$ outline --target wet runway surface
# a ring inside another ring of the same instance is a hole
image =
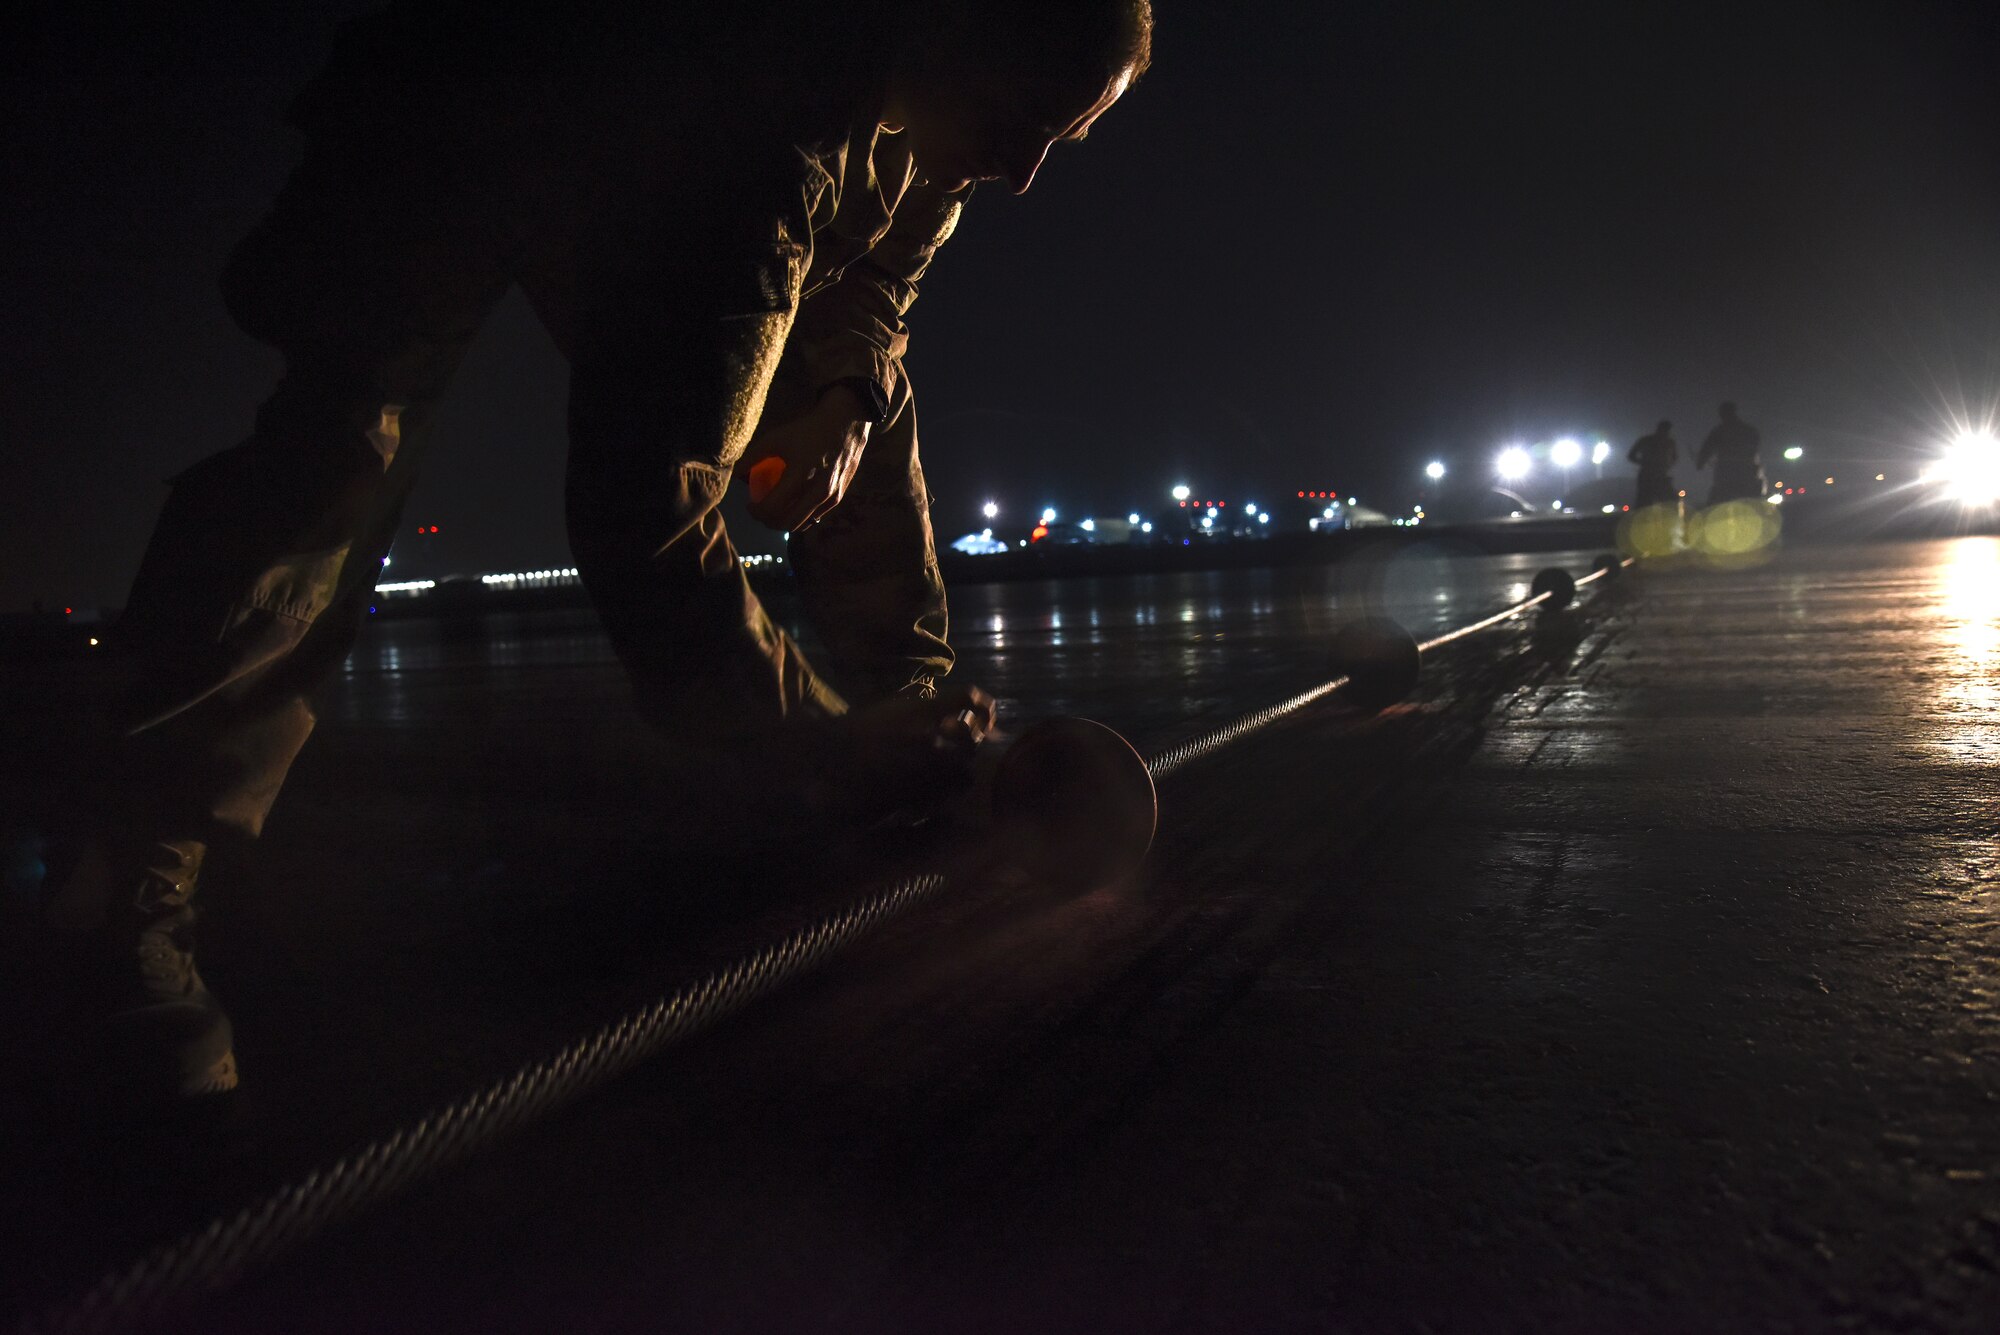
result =
[[[2000,922],[1992,782],[2000,754],[2000,540],[1945,543],[1795,549],[1736,572],[1648,565],[1561,616],[1480,634],[1429,660],[1416,698],[1378,717],[1319,707],[1166,780],[1160,839],[1141,885],[1069,900],[1004,873],[971,878],[796,986],[451,1176],[325,1239],[188,1318],[200,1330],[1057,1330],[1992,1329],[2000,1312]],[[237,1015],[248,1084],[231,1124],[194,1133],[164,1182],[73,1238],[52,1224],[29,1247],[49,1276],[128,1253],[172,1221],[195,1222],[555,1046],[696,964],[783,924],[824,888],[801,867],[744,885],[726,862],[635,859],[652,749],[588,620],[549,619],[455,642],[425,622],[378,626],[343,678],[264,846],[218,873],[204,968]],[[966,587],[953,592],[961,668],[1019,715],[1089,713],[1153,749],[1322,680],[1324,636],[1363,606],[1391,611],[1422,638],[1518,598],[1541,565],[1587,568],[1583,554]],[[842,852],[825,879],[861,876],[873,854]]]

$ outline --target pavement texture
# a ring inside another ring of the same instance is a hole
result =
[[[1429,660],[1415,698],[1380,715],[1318,707],[1165,780],[1160,841],[1139,884],[1066,899],[1003,869],[979,872],[798,984],[591,1099],[168,1323],[198,1330],[1017,1331],[1990,1330],[2000,1323],[2000,916],[1991,779],[2000,754],[2000,539],[1792,549],[1734,571],[1650,563],[1558,614],[1473,636]],[[803,912],[834,882],[912,850],[838,850],[831,866],[643,863],[614,833],[630,820],[647,747],[606,703],[611,671],[582,640],[550,661],[489,662],[484,676],[396,669],[351,671],[265,845],[218,886],[213,976],[238,1015],[253,1087],[220,1123],[147,1140],[150,1175],[112,1169],[103,1142],[9,1166],[19,1192],[9,1246],[49,1291],[392,1125]],[[1026,712],[1094,712],[1151,748],[1312,683],[1314,643],[1358,605],[1388,605],[1423,634],[1504,602],[1545,559],[1439,561],[1333,576],[1251,573],[967,589],[956,600],[967,671]],[[607,912],[606,883],[650,901]]]

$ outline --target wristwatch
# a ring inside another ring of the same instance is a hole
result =
[[[862,420],[872,425],[880,425],[886,418],[889,406],[888,396],[876,380],[865,376],[853,376],[835,380],[823,386],[819,392],[820,398],[836,387],[847,387],[861,401],[863,408]]]

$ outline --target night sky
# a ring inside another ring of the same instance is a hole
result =
[[[925,455],[944,538],[972,529],[988,496],[1017,516],[1050,503],[1075,514],[1159,506],[1173,481],[1241,501],[1327,487],[1397,502],[1432,456],[1483,469],[1499,445],[1568,433],[1625,446],[1664,415],[1692,446],[1731,396],[1773,445],[1802,441],[1826,459],[1912,460],[1936,444],[1953,412],[1989,413],[2000,393],[2000,51],[1989,7],[1908,4],[1270,5],[1253,19],[1236,7],[1160,0],[1155,69],[1080,145],[1060,147],[1027,197],[984,187],[931,274],[910,322]],[[296,146],[278,111],[324,57],[333,26],[360,4],[73,6],[0,32],[1,297],[0,608],[120,602],[171,472],[243,438],[276,358],[232,328],[214,288],[221,261],[280,183]],[[397,547],[398,574],[567,565],[560,518],[564,369],[518,296],[500,310],[453,388],[409,522],[443,530]]]

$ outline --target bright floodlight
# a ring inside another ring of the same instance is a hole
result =
[[[989,500],[983,505],[982,510],[983,516],[988,519],[992,519],[996,518],[999,512],[999,508],[996,502]]]
[[[1269,517],[1268,513],[1259,513],[1257,517],[1259,524],[1267,524],[1269,521]]]
[[[1582,447],[1575,439],[1563,438],[1554,442],[1551,447],[1551,460],[1559,468],[1570,468],[1576,466],[1582,459]]]
[[[1128,513],[1127,520],[1128,524],[1133,525],[1137,525],[1141,523],[1141,516],[1136,512]]]
[[[1801,459],[1803,455],[1803,450],[1801,446],[1794,445],[1787,448],[1783,451],[1783,456],[1786,460],[1793,461]]]
[[[1050,507],[1044,509],[1041,514],[1041,523],[1045,525],[1055,523],[1058,514],[1054,508]]]
[[[1245,506],[1245,513],[1253,516],[1258,512],[1255,502],[1247,502]]]
[[[1987,505],[2000,499],[2000,439],[1991,430],[1962,432],[1948,447],[1942,459],[1927,472],[1926,478],[1945,482],[1947,496],[1968,504]]]
[[[1593,445],[1590,457],[1593,465],[1600,465],[1608,459],[1611,453],[1611,447],[1609,442],[1601,440]]]
[[[1496,461],[1496,470],[1500,478],[1507,481],[1516,481],[1525,477],[1532,468],[1532,460],[1527,451],[1520,446],[1512,446],[1502,451]]]
[[[1425,468],[1425,475],[1432,480],[1439,480],[1446,474],[1446,465],[1440,461],[1431,461]]]
[[[1093,519],[1087,518],[1081,522],[1080,526],[1084,532],[1095,532],[1095,523]]]
[[[1187,484],[1178,484],[1172,488],[1171,495],[1177,501],[1186,501],[1191,496],[1191,491]]]

